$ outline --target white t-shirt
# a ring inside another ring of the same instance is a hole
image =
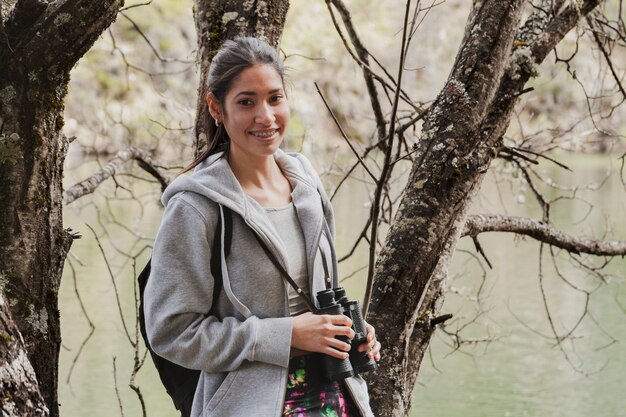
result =
[[[307,296],[309,296],[308,274],[307,269],[305,241],[299,220],[293,202],[288,205],[277,208],[265,208],[268,217],[276,229],[288,253],[289,270],[291,277]],[[301,296],[288,284],[289,292],[289,303],[290,315],[294,316],[309,310]]]

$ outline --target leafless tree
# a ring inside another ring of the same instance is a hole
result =
[[[63,164],[69,142],[62,132],[64,102],[71,69],[115,18],[124,0],[69,0],[52,2],[36,0],[15,0],[2,3],[2,19],[0,30],[0,197],[4,204],[0,217],[0,272],[11,315],[23,337],[25,348],[38,380],[40,390],[51,416],[58,416],[57,396],[58,360],[60,341],[58,290],[64,262],[74,236],[63,228],[61,211]],[[3,401],[2,408],[10,416],[33,415],[23,402],[11,407]],[[3,356],[0,368],[10,370],[11,360]],[[0,338],[0,346],[4,349],[8,339]],[[3,389],[3,398],[13,394]]]
[[[370,381],[372,403],[378,415],[403,416],[409,412],[412,392],[421,363],[437,325],[451,317],[439,314],[446,287],[448,266],[460,238],[467,235],[475,241],[477,251],[488,261],[478,241],[478,235],[487,231],[509,232],[534,238],[544,245],[563,249],[573,255],[622,256],[626,253],[626,242],[607,242],[570,236],[558,230],[551,222],[550,203],[539,191],[532,167],[541,157],[566,167],[538,151],[504,137],[520,97],[531,91],[525,83],[539,74],[539,66],[570,30],[585,25],[608,62],[619,94],[623,95],[620,78],[610,57],[610,51],[624,44],[624,28],[620,10],[608,8],[602,1],[475,1],[466,24],[464,36],[446,84],[425,112],[422,103],[407,103],[408,94],[401,88],[405,61],[415,29],[434,2],[407,1],[398,71],[394,78],[381,67],[373,68],[371,62],[377,62],[358,38],[347,9],[341,0],[327,0],[329,11],[341,15],[343,28],[333,19],[344,44],[363,71],[377,126],[377,142],[367,149],[347,172],[349,176],[358,165],[362,166],[373,183],[372,202],[370,216],[359,238],[368,241],[370,255],[367,291],[364,304],[385,348],[381,368]],[[480,190],[484,177],[497,157],[516,164],[545,212],[542,219],[517,218],[500,215],[468,215],[468,207]],[[403,159],[409,162],[411,167],[406,186],[398,198],[389,195],[391,173]],[[376,169],[371,166],[382,158],[366,158],[375,148],[383,153],[384,164]],[[378,230],[385,221],[391,224],[383,245],[379,243]],[[413,139],[406,130],[422,120],[420,132]],[[558,341],[572,334],[559,334],[553,325],[554,338]],[[398,112],[402,102],[409,115]],[[597,269],[582,260],[587,270]],[[389,108],[387,116],[380,108]]]

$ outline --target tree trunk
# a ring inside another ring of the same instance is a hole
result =
[[[62,228],[62,174],[68,143],[62,132],[64,103],[71,69],[115,18],[124,0],[71,0],[52,2],[41,0],[19,0],[7,17],[3,16],[0,31],[0,162],[0,200],[4,206],[0,213],[0,280],[14,319],[23,337],[28,356],[37,376],[40,391],[52,416],[58,416],[57,389],[59,347],[61,342],[58,303],[58,293],[63,265],[73,237]]]
[[[378,330],[378,335],[384,350],[380,370],[370,377],[371,402],[377,416],[405,416],[409,412],[412,393],[419,369],[434,329],[429,319],[436,315],[442,303],[449,262],[461,234],[469,205],[480,187],[485,173],[501,147],[501,139],[509,124],[513,108],[527,80],[536,75],[538,66],[549,52],[575,24],[595,7],[600,1],[589,1],[570,5],[557,15],[544,19],[543,12],[535,11],[520,30],[519,24],[525,2],[521,0],[506,1],[486,0],[476,1],[467,23],[464,37],[447,83],[429,110],[420,140],[416,145],[416,157],[399,208],[377,261],[373,296],[369,320]]]
[[[212,58],[225,40],[234,38],[236,36],[252,36],[260,38],[277,47],[283,30],[289,5],[289,0],[247,1],[225,0],[194,0],[194,17],[197,31],[198,45],[198,57],[200,64],[200,80],[198,92],[197,111],[195,129],[195,139],[194,146],[196,154],[201,153],[206,143],[207,122],[209,124],[208,107],[206,101],[208,91],[206,83]]]
[[[0,290],[0,412],[3,417],[44,417],[49,415],[48,410],[40,393],[35,373],[28,359],[22,338],[17,327],[11,318],[8,303]]]

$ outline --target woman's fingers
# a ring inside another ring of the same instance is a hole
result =
[[[371,351],[368,352],[368,357],[373,359],[377,362],[379,362],[381,358],[380,351],[381,346],[380,342],[376,342],[375,346],[373,347]]]
[[[365,324],[367,332],[367,338],[368,342],[375,340],[375,330],[373,326],[366,322]]]
[[[380,354],[381,344],[377,340],[375,335],[375,331],[374,327],[367,323],[366,324],[367,334],[366,338],[366,342],[359,345],[358,350],[360,352],[368,352],[368,357],[373,359],[377,362],[380,361],[381,356]]]
[[[344,342],[338,339],[334,338],[330,338],[326,339],[326,344],[331,347],[340,350],[340,351],[349,352],[351,347],[350,344]]]
[[[326,323],[324,327],[327,336],[346,336],[350,339],[354,338],[355,334],[354,330],[351,328],[352,322],[348,317],[344,316],[336,316],[329,315],[323,316]]]
[[[375,331],[374,327],[367,323],[365,323],[367,332],[366,339],[368,340],[360,345],[359,344],[358,351],[360,352],[364,352],[369,351],[373,349],[377,342],[375,335]]]
[[[343,358],[348,354],[344,353],[350,350],[350,345],[338,339],[337,336],[343,336],[353,340],[355,334],[351,327],[352,321],[347,317],[343,315],[314,315],[310,313],[306,313],[293,318],[292,331],[292,347],[311,352],[319,352],[326,353],[338,358]]]
[[[330,356],[334,357],[338,359],[348,359],[350,355],[346,352],[345,352],[335,349],[331,347],[326,347],[320,352]]]

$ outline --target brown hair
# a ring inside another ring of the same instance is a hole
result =
[[[233,83],[244,70],[258,64],[272,65],[279,75],[284,84],[284,65],[276,49],[264,41],[253,37],[235,37],[234,39],[225,41],[212,60],[207,81],[208,91],[214,95],[222,104]],[[223,151],[227,155],[230,139],[222,123],[218,127],[211,114],[207,112],[209,118],[206,150],[184,169],[181,174],[190,171],[211,155]]]

